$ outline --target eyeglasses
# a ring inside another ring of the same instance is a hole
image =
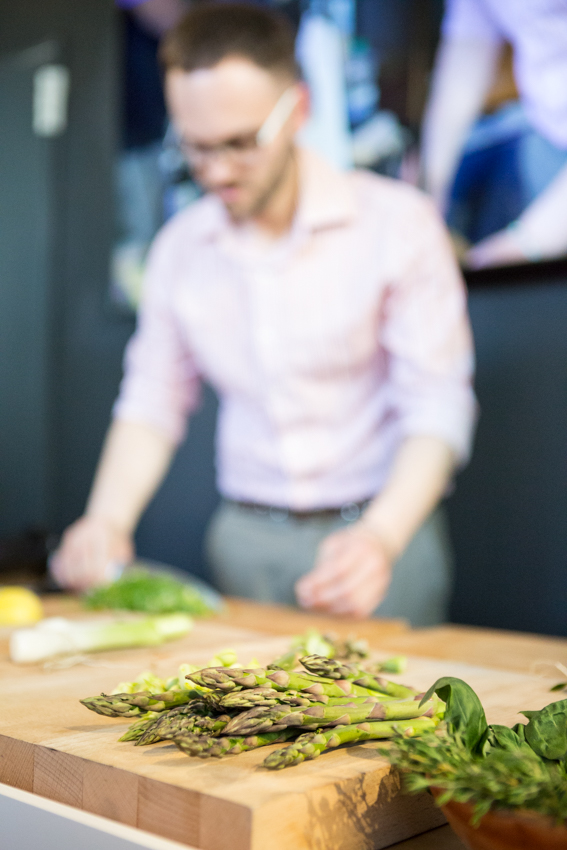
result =
[[[299,99],[299,90],[294,86],[290,86],[282,94],[257,132],[233,138],[216,145],[204,145],[191,143],[176,135],[176,144],[191,168],[201,167],[215,158],[220,157],[239,165],[250,164],[261,150],[269,146],[280,133],[291,114]]]

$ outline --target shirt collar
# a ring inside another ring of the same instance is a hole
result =
[[[230,218],[222,202],[214,194],[206,194],[199,202],[199,216],[193,218],[191,224],[191,236],[198,241],[208,241],[219,236],[230,227]]]
[[[346,223],[356,216],[356,207],[353,187],[348,174],[337,169],[327,161],[312,151],[305,148],[298,148],[300,185],[298,206],[292,228],[313,231]],[[198,221],[193,222],[193,234],[199,241],[213,239],[227,232],[231,225],[230,218],[223,204],[216,196],[209,194],[202,199]]]
[[[309,230],[317,230],[346,223],[356,216],[356,206],[353,186],[348,174],[337,169],[330,163],[310,150],[304,148],[298,150],[300,173],[300,195],[294,225]]]

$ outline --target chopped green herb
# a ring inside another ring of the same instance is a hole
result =
[[[91,609],[118,609],[159,613],[183,612],[198,616],[210,613],[210,608],[198,590],[166,574],[159,574],[141,569],[127,571],[112,584],[92,589],[84,597],[84,604]]]

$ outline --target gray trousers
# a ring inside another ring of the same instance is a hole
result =
[[[297,519],[279,512],[260,514],[253,508],[226,501],[221,503],[210,521],[205,540],[206,553],[216,585],[222,593],[268,602],[296,605],[294,583],[313,568],[317,546],[327,535],[348,525],[341,517]],[[407,618],[413,627],[439,624],[446,619],[452,568],[452,553],[443,509],[438,508],[423,524],[394,566],[392,581],[385,599],[374,612],[374,616]]]

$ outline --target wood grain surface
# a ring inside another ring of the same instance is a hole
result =
[[[398,651],[442,659],[459,660],[475,664],[554,678],[558,682],[567,678],[557,665],[567,666],[567,638],[457,625],[445,625],[426,629],[419,629],[378,639],[383,650],[389,647]]]
[[[172,675],[183,661],[205,666],[216,650],[234,648],[245,665],[254,658],[263,665],[288,647],[289,639],[255,631],[262,617],[248,618],[250,628],[232,625],[227,616],[199,622],[189,636],[158,648],[100,653],[71,668],[16,667],[7,659],[7,642],[0,639],[0,677],[3,685],[0,706],[0,782],[205,850],[372,850],[386,847],[440,825],[444,820],[427,795],[409,798],[399,793],[399,783],[373,741],[325,753],[321,758],[274,774],[261,768],[266,749],[217,760],[189,759],[169,743],[140,748],[117,741],[128,722],[98,716],[78,704],[80,698],[112,689],[118,681],[133,679],[141,670],[151,669],[159,675]],[[470,683],[481,696],[490,721],[513,724],[520,709],[541,707],[552,699],[549,679],[455,662],[411,656],[407,673],[401,678],[424,690],[440,675],[458,675]],[[371,643],[384,658],[408,638],[396,624],[397,636],[386,625],[380,637],[377,629]],[[72,603],[63,602],[56,613],[78,614]]]
[[[409,633],[409,623],[402,619],[369,619],[363,620],[344,617],[339,618],[309,612],[288,606],[264,603],[260,604],[246,599],[230,597],[226,599],[226,607],[219,617],[221,621],[234,626],[249,628],[268,634],[288,635],[302,632],[309,628],[314,628],[324,633],[333,633],[344,638],[354,635],[360,638],[364,638],[375,645],[385,637],[395,638],[403,633]]]

